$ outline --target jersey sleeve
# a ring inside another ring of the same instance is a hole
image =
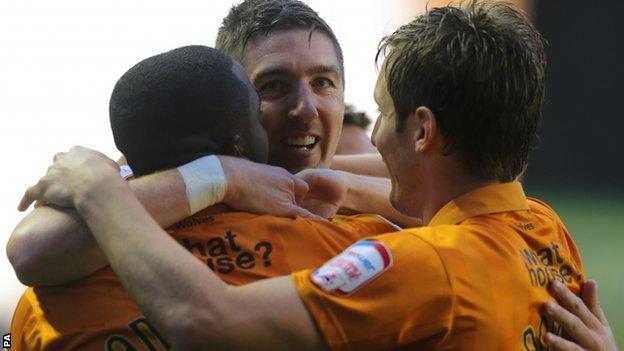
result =
[[[11,322],[12,343],[16,350],[33,351],[42,350],[42,346],[45,342],[47,337],[53,337],[53,330],[45,330],[39,322],[37,315],[37,306],[33,304],[31,300],[32,292],[32,288],[29,288],[21,297],[18,303]]]
[[[453,307],[453,294],[443,263],[434,248],[421,239],[409,233],[401,232],[374,237],[357,242],[316,270],[304,270],[292,274],[299,295],[330,348],[336,350],[358,350],[394,348],[399,346],[422,343],[432,346],[447,333],[451,326]]]

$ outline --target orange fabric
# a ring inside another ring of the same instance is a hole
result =
[[[234,285],[244,284],[260,279],[288,274],[293,271],[322,264],[326,260],[361,238],[394,230],[393,226],[381,217],[372,215],[337,216],[329,223],[298,218],[294,219],[235,212],[214,214],[206,210],[180,222],[168,229],[169,233],[182,245],[210,267],[225,281]],[[166,344],[140,312],[110,268],[105,268],[90,276],[64,286],[27,289],[19,302],[13,317],[11,329],[14,349],[28,351],[43,350],[166,350]]]
[[[451,201],[435,215],[429,226],[376,236],[370,239],[383,243],[391,251],[393,265],[346,297],[313,282],[310,269],[293,273],[293,278],[302,299],[328,344],[334,350],[404,349],[433,350],[540,350],[540,338],[548,330],[560,334],[560,328],[539,315],[541,305],[550,298],[545,286],[550,279],[561,280],[577,294],[584,280],[583,268],[578,251],[564,226],[552,209],[537,200],[526,199],[520,184],[514,182],[483,187]]]

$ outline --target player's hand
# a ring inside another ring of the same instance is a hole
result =
[[[595,281],[590,280],[583,285],[580,298],[573,293],[564,285],[556,281],[549,283],[549,291],[559,304],[548,302],[543,305],[544,313],[552,319],[560,324],[564,331],[574,342],[566,340],[551,333],[546,334],[545,341],[552,350],[559,351],[617,351],[617,346],[611,329],[598,300],[597,285]]]
[[[121,181],[118,165],[113,161],[100,152],[79,146],[75,146],[65,153],[59,153],[54,156],[53,164],[48,169],[45,175],[40,179],[38,183],[28,188],[18,206],[18,210],[25,211],[33,202],[50,203],[64,207],[75,207],[76,202],[95,191],[106,191],[111,181]]]
[[[307,169],[297,173],[297,176],[308,184],[309,188],[308,192],[300,203],[305,208],[316,214],[326,218],[330,218],[334,216],[342,206],[347,196],[348,188],[348,178],[342,172],[329,169]]]
[[[309,187],[306,182],[294,176],[283,168],[260,164],[239,158],[219,156],[228,184],[227,190],[224,200],[226,204],[238,210],[262,214],[269,214],[278,216],[293,217],[298,216],[316,219],[322,218],[299,206],[298,202],[305,197]]]

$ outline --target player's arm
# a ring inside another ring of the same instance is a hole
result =
[[[16,227],[7,245],[7,254],[20,281],[27,285],[36,286],[60,284],[85,276],[108,264],[87,227],[72,209],[43,206],[32,211]],[[307,192],[307,184],[281,168],[258,164],[234,157],[219,156],[227,182],[227,190],[222,200],[236,209],[259,213],[266,213],[283,216],[301,216],[311,218],[319,218],[296,204]],[[166,227],[191,215],[186,183],[177,168],[145,176],[128,182],[138,199],[161,227]],[[220,201],[211,198],[203,199],[205,203],[198,205],[196,201],[194,212]]]
[[[362,155],[335,155],[332,160],[331,167],[333,169],[347,172],[355,174],[377,177],[389,178],[389,172],[380,154],[364,154]]]
[[[157,226],[127,190],[120,189],[108,196],[84,201],[77,206],[125,287],[146,317],[176,350],[203,350],[209,345],[211,349],[236,350],[323,350],[323,342],[298,295],[290,277],[263,280],[259,282],[240,287],[228,286],[203,264],[192,256]],[[118,206],[111,206],[112,201]]]
[[[76,203],[79,212],[85,219],[121,281],[146,317],[176,350],[203,350],[208,346],[225,350],[327,350],[329,341],[333,347],[358,350],[391,348],[417,340],[427,335],[441,333],[448,329],[451,298],[446,295],[442,298],[430,291],[447,289],[448,276],[435,274],[426,266],[394,262],[399,272],[409,265],[413,271],[406,272],[407,277],[415,277],[415,269],[422,269],[420,280],[397,287],[397,276],[391,276],[381,284],[372,284],[361,289],[357,298],[344,297],[334,304],[334,298],[307,283],[307,271],[299,272],[298,276],[273,278],[238,287],[225,284],[208,268],[168,236],[149,218],[130,192],[121,190],[113,192],[104,192],[100,199],[87,198]],[[434,297],[427,299],[412,290],[425,285],[424,291]],[[337,337],[339,329],[349,324],[348,335]],[[314,314],[305,307],[311,301],[316,301]],[[329,326],[330,315],[337,317],[336,325]],[[385,336],[374,333],[382,328],[387,328]],[[363,322],[348,320],[355,315],[360,316]],[[419,254],[432,258],[430,253],[420,249]],[[387,326],[388,320],[397,321],[399,325]],[[302,295],[302,284],[307,284],[306,295]],[[361,306],[367,306],[371,311],[360,311]],[[121,242],[122,235],[132,239]],[[396,296],[388,296],[387,291],[392,291]],[[319,311],[325,306],[332,311]],[[439,306],[426,309],[418,306]],[[438,279],[428,279],[431,274]],[[113,201],[119,206],[110,206]],[[115,218],[114,224],[108,218]]]
[[[307,182],[310,188],[301,205],[314,212],[321,214],[325,217],[331,217],[337,213],[344,214],[362,213],[367,214],[377,214],[382,216],[401,227],[413,227],[422,225],[420,220],[403,215],[392,206],[389,200],[389,196],[391,189],[391,181],[386,178],[359,175],[347,172],[327,169],[306,169],[296,175]]]
[[[210,270],[164,232],[136,198],[127,183],[119,179],[114,169],[114,164],[104,156],[84,149],[74,149],[70,154],[60,155],[41,182],[36,185],[25,203],[40,199],[62,206],[74,206],[85,221],[119,278],[145,315],[172,345],[174,349],[183,350],[221,349],[234,350],[323,350],[323,342],[297,293],[292,280],[288,277],[267,280],[241,287],[231,287],[224,283]],[[89,163],[90,167],[78,166]]]
[[[20,281],[26,285],[33,286],[52,285],[67,282],[87,275],[107,265],[108,263],[86,225],[73,209],[51,206],[40,206],[31,211],[15,228],[7,244],[7,255]],[[166,227],[188,216],[189,208],[185,192],[185,187],[179,174],[175,169],[128,181],[129,185],[137,197],[160,226]]]

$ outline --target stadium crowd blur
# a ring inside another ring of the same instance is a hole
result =
[[[364,111],[356,111],[355,106],[347,104],[345,107],[345,111],[343,121],[343,125],[336,153],[337,155],[360,154],[377,153],[376,148],[372,145],[370,137],[367,132],[371,122],[370,118]]]

